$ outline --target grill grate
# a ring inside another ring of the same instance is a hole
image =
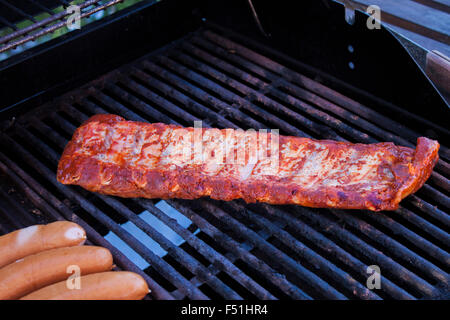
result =
[[[283,298],[306,299],[420,299],[438,297],[449,293],[450,271],[449,166],[450,154],[446,144],[450,135],[448,129],[432,126],[442,144],[441,159],[426,186],[403,202],[400,210],[380,213],[305,208],[297,206],[272,206],[264,204],[246,204],[241,201],[223,202],[202,199],[193,201],[171,200],[165,201],[190,220],[199,233],[185,227],[155,206],[156,201],[144,199],[121,199],[90,193],[80,188],[61,185],[55,179],[56,165],[65,145],[75,129],[90,116],[97,113],[116,113],[130,120],[171,123],[191,126],[193,120],[202,120],[205,126],[240,128],[279,128],[281,134],[369,143],[385,140],[412,147],[417,137],[431,126],[427,121],[389,104],[380,110],[363,105],[301,74],[281,55],[277,57],[262,46],[256,51],[239,43],[239,37],[219,35],[219,31],[201,30],[153,54],[113,72],[19,118],[0,138],[6,147],[0,153],[0,169],[49,220],[60,219],[74,220],[85,228],[91,241],[112,250],[118,267],[135,271],[145,276],[152,291],[151,298],[164,299],[250,298],[271,299]],[[142,271],[122,253],[102,237],[111,230],[149,263],[150,267]],[[167,256],[159,257],[120,225],[125,221],[131,221],[167,251]],[[178,247],[136,214],[147,210],[186,241]],[[375,264],[381,268],[382,290],[366,289],[367,267]],[[5,211],[6,218],[14,221],[17,212]],[[398,123],[398,116],[409,120]]]
[[[1,60],[22,51],[22,49],[35,45],[35,40],[39,43],[47,41],[55,36],[45,37],[44,36],[58,32],[62,34],[70,31],[68,27],[73,11],[68,11],[67,8],[74,4],[78,7],[80,15],[80,23],[85,24],[97,19],[86,19],[100,12],[101,16],[108,15],[116,10],[120,10],[140,1],[138,0],[95,0],[73,1],[46,1],[24,0],[12,2],[5,0],[0,0],[0,53],[4,53],[0,58]],[[116,5],[123,3],[120,7]],[[110,8],[114,10],[105,11]]]

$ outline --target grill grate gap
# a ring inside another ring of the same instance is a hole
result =
[[[238,90],[233,86],[229,83],[225,83],[217,80],[216,77],[215,77],[208,73],[192,66],[178,56],[177,55],[169,54],[168,57],[174,62],[190,70],[213,82],[214,83],[220,88],[222,87],[231,92],[235,95],[242,98],[245,97],[245,94]]]
[[[368,218],[363,218],[361,219],[369,223],[374,227],[392,239],[403,245],[412,251],[419,256],[432,263],[443,270],[448,272],[449,268],[443,262],[436,259],[427,251],[417,246],[406,240],[400,235],[390,230],[382,224],[372,219]],[[415,264],[411,263],[406,264],[403,260],[403,262],[398,262],[403,265],[424,279],[433,284],[437,281],[431,277],[427,270],[423,270]],[[400,218],[398,222],[413,232],[416,232],[417,235],[426,239],[433,243],[431,238],[424,233],[420,233],[420,229],[417,228],[409,223],[405,220]],[[442,248],[438,245],[436,245],[437,248]],[[390,218],[395,215],[395,212]],[[396,261],[398,259],[392,258]]]
[[[111,207],[104,202],[100,198],[96,197],[92,198],[91,198],[89,202],[103,212],[107,213],[110,218],[115,222],[118,224],[123,224],[129,220],[124,217],[118,213],[117,214],[116,210]]]
[[[271,243],[291,257],[296,257],[296,260],[307,269],[334,286],[336,288],[344,288],[342,292],[347,294],[347,296],[358,295],[364,296],[363,290],[364,286],[359,287],[354,283],[347,283],[351,288],[347,288],[342,282],[341,280],[348,281],[348,276],[343,274],[344,270],[338,270],[335,266],[329,265],[327,257],[321,257],[319,253],[306,244],[292,236],[290,238],[285,229],[287,223],[281,223],[272,217],[271,221],[272,225],[276,225],[280,230],[280,234],[277,235],[278,232],[276,227],[271,227],[274,231],[274,239]],[[255,219],[260,220],[252,212],[251,214]],[[309,262],[309,259],[314,262],[314,264]],[[333,276],[333,272],[339,273]]]
[[[97,221],[90,214],[80,207],[69,200],[56,188],[36,171],[33,167],[30,167],[28,163],[22,159],[14,152],[8,152],[8,157],[13,161],[20,164],[21,168],[31,177],[39,183],[43,188],[47,190],[51,193],[58,199],[68,205],[71,210],[81,218],[92,226],[102,235],[106,235],[109,231],[105,226],[99,225]],[[18,143],[31,152],[33,152],[34,147],[30,145],[25,141],[20,139],[20,137],[16,137],[15,139]],[[40,161],[45,165],[46,161]],[[37,156],[34,153],[33,156]]]
[[[286,270],[282,264],[271,256],[265,251],[255,247],[250,252],[255,256],[262,261],[266,261],[276,272],[280,274],[290,282],[314,299],[319,299],[323,298],[322,295],[313,288],[307,285],[305,281],[296,276],[292,271]],[[275,237],[271,236],[265,240],[269,243],[273,243]]]
[[[85,99],[89,102],[95,106],[97,106],[103,109],[109,113],[114,114],[118,114],[118,112],[106,104],[105,104],[96,97],[94,96],[90,95]],[[123,116],[122,114],[121,116]]]
[[[321,270],[319,266],[315,266],[307,260],[303,258],[292,249],[285,244],[279,239],[275,236],[272,237],[267,241],[272,244],[277,248],[291,257],[295,257],[295,260],[305,268],[311,272],[315,274],[336,289],[348,297],[354,296],[354,292],[350,291],[353,289],[351,287],[347,287],[342,285],[335,276],[333,273],[329,274],[325,271]],[[302,279],[297,277],[296,274],[291,274],[290,278],[291,277],[296,280],[291,282],[301,285]],[[320,293],[315,292],[316,295],[321,296]]]
[[[93,112],[83,104],[79,103],[80,102],[75,102],[72,106],[77,110],[89,116],[96,114]]]
[[[23,133],[19,133],[18,135],[14,137],[14,140],[20,145],[33,154],[33,156],[48,168],[53,171],[55,172],[56,170],[56,166],[48,160],[48,158],[42,154],[39,150],[36,150],[37,147],[33,145],[31,141],[27,140],[27,137],[24,136]],[[14,161],[18,161],[18,163],[22,163],[21,158],[17,159],[13,159]],[[39,176],[36,172],[37,177]],[[33,171],[32,168],[31,171]]]
[[[205,210],[197,204],[195,203],[188,203],[184,201],[183,202],[183,206],[184,206],[190,209],[195,212],[204,219],[212,225],[223,232],[224,233],[232,238],[237,242],[241,243],[245,241],[242,237],[229,227],[228,225],[221,221],[213,215]]]
[[[209,285],[205,283],[200,286],[199,287],[200,290],[207,295],[210,299],[218,301],[220,301],[224,300],[222,296],[215,292]]]
[[[332,263],[337,267],[347,273],[357,281],[364,286],[367,279],[366,273],[364,276],[360,273],[366,270],[356,270],[347,263],[343,262],[332,253],[333,249],[332,247],[326,250],[320,247],[312,240],[302,236],[303,235],[288,225],[283,229],[286,231],[292,236],[309,248],[325,259]],[[391,297],[383,291],[379,290],[375,293],[383,298]],[[353,292],[344,291],[347,295],[351,296]],[[347,287],[342,287],[342,290],[347,290]],[[339,283],[335,283],[336,286],[339,287]],[[310,270],[313,266],[309,266]],[[326,281],[333,281],[333,279],[329,280]],[[329,277],[331,275],[325,275]],[[328,238],[330,241],[332,240]],[[337,245],[337,243],[334,244]]]
[[[165,106],[155,102],[154,102],[148,98],[137,92],[133,91],[133,95],[134,95],[139,99],[144,102],[150,105],[155,106],[155,109],[179,123],[185,126],[190,126],[189,122],[182,118],[172,113],[168,113],[170,112],[163,107]],[[147,87],[146,83],[139,78],[133,75],[130,75],[130,78],[134,81],[143,86],[150,91],[154,93],[157,93],[147,88]],[[125,86],[121,83],[118,83],[118,86],[125,90],[130,90]]]
[[[303,222],[307,224],[318,232],[323,234],[347,252],[351,252],[353,256],[368,266],[375,264],[377,264],[375,256],[372,256],[370,252],[361,252],[358,250],[354,250],[360,245],[357,243],[353,243],[351,237],[349,238],[347,234],[350,234],[361,240],[378,252],[383,254],[382,258],[386,257],[391,258],[385,255],[384,248],[381,248],[364,234],[357,231],[355,235],[354,230],[348,225],[342,221],[337,220],[330,224],[328,222],[320,222],[302,214],[300,210],[294,210],[299,214],[298,216]],[[421,296],[421,293],[414,287],[412,283],[407,283],[399,279],[398,275],[393,273],[393,272],[398,270],[380,265],[380,267],[383,271],[383,275],[395,284],[396,284],[401,288],[416,296]],[[343,230],[346,234],[344,238],[334,232],[330,232],[336,227],[332,227],[333,223],[341,231]],[[318,214],[324,216],[322,213],[315,213],[314,210],[310,210],[312,215]],[[324,231],[325,223],[330,225]]]
[[[237,267],[245,273],[247,274],[251,274],[254,279],[262,286],[272,293],[276,298],[281,299],[293,299],[288,295],[282,290],[268,281],[265,277],[260,274],[259,270],[254,267],[256,266],[250,265],[249,265],[240,259],[237,259],[234,263]]]
[[[292,111],[309,120],[315,125],[330,125],[325,120],[318,119],[313,116],[308,112],[287,102],[273,94],[269,92],[269,93],[265,94],[267,97],[282,105]],[[351,142],[369,142],[367,141],[362,141],[358,139],[354,139],[356,138],[350,134],[345,130],[340,130],[340,128],[334,128],[333,126],[332,130],[336,130],[340,136]],[[321,133],[311,132],[311,135],[315,136],[318,139],[326,139],[328,138]],[[302,128],[305,132],[307,128]],[[309,104],[308,102],[302,101],[304,103]],[[256,101],[255,104],[259,104]],[[291,117],[285,117],[288,119]],[[261,103],[262,107],[264,105]],[[298,124],[302,125],[301,123]]]
[[[450,244],[443,239],[438,239],[414,224],[394,212],[393,214],[385,213],[392,219],[416,234],[418,238],[421,237],[427,240],[433,244],[437,247],[442,249],[448,253]],[[405,246],[410,248],[411,244],[404,240],[398,235],[391,231],[386,231],[387,234],[392,238],[405,245]],[[378,229],[385,228],[372,219],[367,219],[368,222],[377,226]],[[427,252],[422,252],[428,257],[427,260],[434,257],[428,256]],[[415,250],[422,250],[422,249],[415,247],[414,251]],[[407,206],[405,203],[404,207],[407,208]],[[437,262],[439,264],[443,262]],[[444,268],[448,269],[448,266]],[[445,231],[445,229],[441,231]]]
[[[432,204],[427,202],[423,199],[421,199],[415,196],[409,201],[405,201],[403,206],[416,214],[432,224],[450,233],[450,216],[446,212],[442,211],[437,211],[438,210],[437,206],[433,206]],[[436,210],[437,213],[432,213],[431,209],[432,211]],[[416,204],[411,204],[414,202]],[[419,210],[415,209],[418,208]]]
[[[175,291],[177,288],[168,280],[164,277],[157,271],[151,266],[150,266],[143,270],[148,275],[163,288],[168,291],[171,292]]]
[[[55,113],[58,115],[69,122],[71,124],[75,127],[78,127],[81,123],[76,119],[75,119],[69,114],[63,110],[59,110]]]
[[[285,113],[277,113],[277,117],[283,121],[296,128],[298,128],[310,136],[311,138],[316,139],[320,139],[320,136],[321,137],[316,129],[314,129],[314,124],[310,127],[293,118],[292,116],[284,114]],[[252,103],[261,108],[266,112],[270,114],[274,114],[274,111],[263,102],[261,101],[256,100],[252,101]],[[280,129],[280,135],[281,133],[282,128],[278,128]],[[291,133],[287,134],[291,136]]]
[[[195,276],[181,264],[176,260],[169,254],[166,254],[162,259],[164,260],[172,266],[178,272],[187,279],[190,279]]]
[[[406,269],[407,269],[418,275],[423,274],[422,270],[418,269],[414,264],[405,262],[404,259],[410,259],[410,257],[406,257],[405,255],[401,255],[401,258],[396,257],[391,251],[392,249],[387,248],[371,238],[371,237],[362,230],[360,230],[352,226],[345,222],[342,222],[342,227],[365,242],[372,247],[380,252],[382,252],[388,257]],[[381,225],[377,229],[383,233],[384,229]],[[373,226],[379,226],[374,223]],[[398,240],[393,238],[391,239]],[[370,262],[367,263],[371,264]],[[412,248],[407,248],[410,249]]]
[[[218,242],[209,236],[209,235],[202,231],[201,231],[195,236],[207,244],[216,251],[222,255],[225,255],[229,252],[221,246]]]
[[[52,119],[48,117],[41,120],[43,123],[54,130],[64,138],[67,140],[68,140],[71,138],[71,134],[61,128],[60,124]]]
[[[159,96],[166,101],[171,103],[179,107],[185,111],[186,112],[200,119],[204,118],[201,114],[201,113],[193,111],[192,108],[188,108],[180,102],[175,98],[173,98],[169,95],[157,88],[153,86],[137,76],[133,74],[130,76],[137,82],[144,86],[151,91]],[[189,125],[193,127],[193,124]]]
[[[163,69],[173,74],[181,79],[182,79],[195,87],[202,88],[200,89],[204,91],[215,98],[223,101],[228,104],[232,104],[231,99],[227,99],[227,98],[205,86],[200,82],[192,80],[192,79],[185,75],[183,73],[166,66],[164,63],[158,60],[156,60],[151,62],[155,63],[154,64]],[[150,71],[149,69],[144,66],[143,70],[147,73],[151,72]]]
[[[450,198],[442,195],[441,193],[435,190],[427,190],[423,189],[428,185],[426,184],[414,194],[416,195],[416,196],[428,202],[434,206],[435,206],[446,213],[449,208],[450,210]]]
[[[135,107],[137,114],[143,114],[144,117],[149,117],[155,119],[155,122],[162,122],[170,124],[178,124],[175,120],[167,116],[154,107],[153,103],[148,105],[147,101],[149,100],[144,97],[139,95],[139,93],[135,92],[124,83],[118,82],[108,88],[115,96],[124,95],[124,99],[128,101]]]
[[[137,108],[135,108],[133,104],[128,100],[122,97],[121,97],[108,88],[103,88],[102,92],[116,101],[120,103],[130,110],[137,114],[149,122],[160,122],[155,118],[148,114],[143,112]],[[125,86],[122,85],[118,83],[114,85],[116,85],[121,88],[125,90]],[[152,105],[148,104],[150,108],[151,107],[155,107]],[[127,91],[129,94],[128,90]]]
[[[325,108],[321,107],[315,103],[310,99],[306,99],[300,95],[292,93],[292,91],[287,89],[282,86],[276,88],[281,92],[291,96],[299,100],[303,103],[311,105],[311,106],[340,121],[347,126],[356,130],[362,134],[367,136],[374,137],[373,139],[380,139],[380,137],[375,135],[368,130],[365,129],[364,126],[358,126],[354,124],[347,119],[345,117],[330,111]],[[346,133],[342,131],[340,132],[345,138],[351,142],[358,142],[362,143],[369,142],[368,140],[364,141],[364,140],[352,134]],[[280,99],[273,95],[274,94],[269,93],[268,96],[275,100],[277,100],[287,105],[291,109],[296,112],[304,114],[306,116],[309,114],[302,110],[284,102]],[[320,121],[312,117],[311,118],[312,121]],[[309,93],[316,94],[311,92]],[[308,91],[307,89],[304,90]],[[327,122],[324,123],[327,124]]]
[[[181,48],[181,52],[197,62],[208,66],[212,68],[217,68],[217,66],[212,62],[208,61],[208,60],[198,56],[191,52],[187,49],[183,48]],[[224,74],[228,77],[235,80],[236,81],[242,83],[246,86],[247,86],[256,91],[260,91],[260,88],[254,84],[244,80],[230,72],[221,68],[220,67],[220,72]]]
[[[232,51],[225,52],[225,50],[215,45],[207,39],[195,38],[193,41],[192,45],[206,52],[213,56],[217,57],[231,65],[247,73],[263,82],[267,83],[271,83],[276,76],[270,72],[266,69],[260,68],[265,71],[265,75],[261,74],[262,72],[258,73],[245,66],[247,63],[253,65],[251,66],[256,66],[240,57],[235,55]],[[241,60],[241,63],[240,63],[235,60]]]
[[[279,134],[282,135],[288,135],[289,133],[282,128],[274,128],[274,124],[272,123],[268,120],[244,108],[240,108],[241,112],[246,115],[250,118],[255,120],[262,124],[264,128],[271,129],[279,129]],[[244,125],[240,127],[245,130],[246,129],[252,129],[252,127],[245,124]]]
[[[320,241],[323,242],[320,238],[325,237],[322,233],[317,232],[319,240],[314,241],[312,236],[308,237],[303,235],[303,233],[310,234],[308,233],[312,232],[304,229],[306,228],[314,229],[307,224],[298,217],[290,217],[293,221],[293,223],[285,223],[283,230],[289,233],[293,237],[318,254],[324,258],[330,261],[337,266],[346,272],[352,275],[356,280],[360,280],[360,282],[366,281],[366,278],[362,278],[359,273],[355,272],[354,268],[352,268],[346,263],[342,263],[338,258],[333,255],[330,255],[330,251],[334,247],[327,244],[329,243],[322,244],[322,248],[316,243]],[[255,212],[261,215],[268,220],[277,223],[275,222],[281,218],[279,218],[273,214],[267,212],[260,206],[256,206]],[[300,227],[299,225],[300,230],[295,228],[294,225],[300,222],[301,221]],[[330,239],[326,237],[326,240],[331,241]]]
[[[184,250],[184,251],[197,260],[203,265],[206,267],[210,266],[211,264],[203,255],[199,254],[199,252],[194,248],[186,242],[185,242],[178,246]]]
[[[227,274],[224,272],[220,272],[217,274],[217,278],[218,278],[228,285],[235,291],[245,300],[251,300],[249,299],[255,300],[256,298],[252,293],[242,286],[235,280]]]
[[[26,129],[32,134],[32,135],[38,139],[43,142],[56,152],[56,153],[61,154],[63,150],[55,143],[50,139],[46,136],[36,129],[33,127],[31,126]]]
[[[219,100],[219,103],[225,103],[231,106],[232,102],[232,99],[230,99],[225,96],[220,94],[206,86],[202,82],[193,80],[187,76],[183,73],[166,66],[164,63],[156,59],[152,63],[158,67],[164,72],[168,74],[172,75],[182,80],[187,82],[188,84],[194,88],[200,88],[200,89],[216,99]],[[144,63],[143,67],[143,71],[150,75],[155,75],[155,72],[151,71]]]
[[[184,89],[178,86],[174,85],[162,77],[158,74],[147,69],[142,69],[146,74],[158,80],[164,84],[168,86],[173,90],[175,90],[197,103],[212,111],[217,113],[237,126],[239,126],[239,122],[229,116],[221,114],[220,109],[219,109],[208,101],[209,97],[205,96],[204,99],[201,99]],[[211,118],[207,116],[208,121],[212,122],[216,122],[218,127],[224,127],[220,124],[220,120],[216,120]],[[175,104],[180,104],[180,102],[175,99]],[[196,107],[192,106],[189,110],[193,110],[191,109]],[[196,114],[190,111],[188,113]],[[220,101],[224,104],[226,102]],[[229,127],[231,126],[226,126]]]

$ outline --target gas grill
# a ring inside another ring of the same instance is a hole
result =
[[[161,299],[450,299],[450,204],[449,189],[450,163],[448,119],[448,105],[408,53],[388,29],[370,30],[366,28],[366,15],[358,11],[346,22],[344,5],[331,1],[307,1],[302,11],[296,11],[290,1],[186,1],[164,0],[156,3],[143,1],[72,32],[13,55],[1,62],[2,117],[0,139],[0,235],[31,224],[70,219],[85,228],[89,242],[111,249],[118,269],[133,271],[143,275],[152,291],[147,298]],[[255,129],[278,128],[280,134],[365,143],[391,141],[399,145],[414,147],[417,137],[425,135],[441,142],[440,158],[431,177],[420,190],[403,201],[399,210],[392,212],[376,212],[249,204],[242,201],[124,199],[92,193],[78,187],[62,185],[56,181],[56,167],[64,147],[77,127],[93,114],[113,113],[130,120],[169,123],[190,126],[198,119],[207,127]],[[381,272],[381,288],[369,290],[366,283],[375,265]]]

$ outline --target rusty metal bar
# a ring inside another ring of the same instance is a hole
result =
[[[16,47],[27,42],[32,41],[44,35],[55,31],[65,26],[67,21],[61,21],[51,25],[47,27],[44,26],[56,21],[67,15],[66,11],[62,11],[62,12],[38,22],[37,22],[30,26],[16,31],[4,37],[0,38],[0,43],[3,43],[4,45],[0,47],[0,53]],[[91,15],[97,12],[123,1],[124,0],[112,0],[104,4],[97,6],[90,10],[81,13],[80,18],[82,19]],[[101,0],[89,0],[79,6],[87,7]],[[34,30],[41,27],[45,27],[43,29],[32,34],[27,34]],[[22,36],[24,37],[10,42],[8,42],[19,37]]]
[[[64,9],[64,11],[52,15],[52,16],[35,23],[29,26],[19,30],[16,32],[12,33],[0,38],[0,44],[2,44],[11,41],[11,40],[27,34],[39,28],[42,28],[51,23],[64,18],[68,14]],[[94,3],[101,1],[102,0],[89,0],[79,5],[81,10],[82,9],[91,5]],[[65,20],[63,22],[65,25]]]

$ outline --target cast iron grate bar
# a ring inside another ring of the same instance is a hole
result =
[[[67,20],[66,19],[69,14],[66,10],[56,13],[52,13],[51,16],[38,21],[32,16],[24,12],[19,8],[4,0],[0,0],[0,2],[26,19],[33,22],[32,24],[20,29],[14,24],[0,16],[3,21],[2,22],[14,30],[14,31],[0,38],[0,53],[8,51],[28,42],[33,41],[47,34],[54,32],[59,29],[66,27]],[[96,0],[87,0],[77,5],[80,7],[80,19],[87,18],[95,13],[115,5],[125,0],[112,0],[108,1]],[[64,8],[67,7],[68,2],[64,1]],[[48,13],[49,9],[42,9]]]

